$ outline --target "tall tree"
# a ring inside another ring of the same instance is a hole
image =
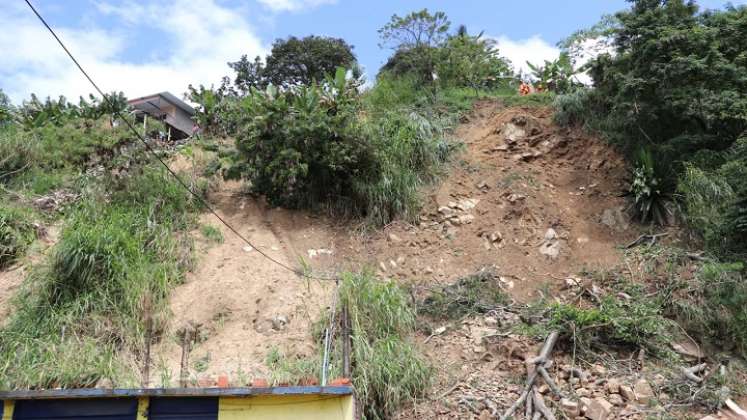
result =
[[[235,85],[245,92],[252,88],[263,88],[270,84],[277,86],[308,85],[315,81],[323,81],[326,75],[334,75],[338,67],[357,70],[356,58],[353,52],[353,47],[342,39],[312,35],[302,38],[290,37],[286,39],[279,39],[274,42],[271,52],[266,57],[263,63],[259,56],[253,62],[243,55],[240,60],[228,64],[236,72]]]
[[[434,81],[436,56],[439,48],[448,38],[450,23],[445,13],[440,11],[431,14],[426,8],[403,16],[393,15],[388,23],[378,31],[381,39],[380,47],[388,46],[396,51],[381,70],[398,74],[410,73],[415,75],[421,83],[430,83]]]

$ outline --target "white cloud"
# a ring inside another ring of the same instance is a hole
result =
[[[104,91],[121,90],[130,98],[166,90],[180,97],[189,84],[211,84],[219,82],[221,77],[231,72],[226,63],[237,59],[242,55],[263,55],[266,50],[248,23],[238,12],[218,4],[213,0],[178,0],[167,6],[159,1],[146,4],[141,2],[97,3],[98,12],[116,19],[115,29],[92,27],[61,27],[49,22],[86,70]],[[29,10],[19,7],[5,7],[0,10],[0,49],[3,53],[3,64],[0,68],[0,85],[16,104],[34,92],[41,97],[63,95],[73,100],[94,91],[44,27],[40,24]],[[132,46],[126,34],[138,30],[158,31],[152,42],[158,43],[158,58],[132,62],[123,58],[125,49]]]
[[[524,75],[530,72],[527,61],[535,65],[544,63],[544,60],[552,61],[559,57],[560,49],[544,41],[539,35],[535,35],[529,38],[520,40],[514,40],[505,36],[494,37],[500,55],[510,60],[516,72],[521,71]]]
[[[289,11],[298,11],[304,9],[312,8],[328,4],[335,4],[338,0],[257,0],[262,4],[267,7],[276,12]]]

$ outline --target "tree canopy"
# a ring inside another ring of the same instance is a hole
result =
[[[230,67],[236,71],[235,85],[241,90],[246,92],[253,87],[262,89],[271,84],[277,86],[308,85],[313,81],[323,81],[326,75],[333,75],[338,67],[351,68],[357,68],[356,58],[353,52],[353,47],[342,39],[313,35],[302,38],[290,37],[286,39],[279,39],[274,42],[271,52],[266,56],[264,63],[259,56],[252,61],[243,55],[239,61],[229,63]]]

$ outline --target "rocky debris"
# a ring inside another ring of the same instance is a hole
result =
[[[499,135],[500,133],[507,144],[515,144],[517,141],[526,137],[526,131],[522,128],[515,124],[511,122],[504,124],[498,131]]]
[[[60,211],[64,206],[77,200],[80,195],[64,190],[59,190],[53,192],[50,194],[37,198],[33,200],[33,205],[40,210],[47,211]]]
[[[272,326],[273,330],[280,331],[284,330],[285,328],[288,323],[288,319],[286,316],[282,315],[278,315],[274,317],[273,317],[271,321]]]
[[[247,245],[242,248],[243,251],[248,253],[249,252],[253,251],[255,249],[251,246]]]
[[[636,398],[639,403],[644,404],[648,404],[655,395],[653,390],[649,383],[644,379],[639,379],[635,384],[633,390]]]
[[[624,231],[628,229],[630,225],[627,217],[624,212],[624,206],[619,206],[604,210],[601,219],[601,223],[616,231],[620,232]]]
[[[592,420],[607,420],[612,412],[613,405],[605,399],[601,397],[596,397],[590,401],[584,414],[588,418]]]
[[[622,397],[618,394],[610,394],[608,397],[609,402],[616,406],[622,406],[624,405],[624,401]]]
[[[517,202],[522,201],[526,199],[525,195],[514,193],[512,193],[507,196],[507,201],[508,199],[509,203],[513,204]]]
[[[307,255],[312,259],[319,256],[326,255],[332,255],[333,251],[328,249],[321,248],[319,249],[308,249],[307,251]]]
[[[636,397],[634,392],[632,388],[630,386],[624,385],[620,385],[619,389],[620,393],[626,401],[632,402],[636,402]]]
[[[402,240],[399,236],[394,233],[389,233],[388,235],[388,239],[390,242],[397,243],[402,241]]]
[[[568,417],[573,418],[579,416],[580,412],[580,406],[578,402],[566,398],[562,398],[560,402],[561,407],[563,411]]]
[[[540,245],[539,250],[540,253],[549,257],[552,259],[556,259],[560,253],[561,243],[555,230],[549,227],[545,234],[543,243]]]
[[[609,379],[608,379],[605,386],[607,391],[611,394],[619,394],[620,392],[620,387],[621,385],[619,379],[615,378],[611,378]]]

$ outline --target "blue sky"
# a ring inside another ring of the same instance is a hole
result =
[[[377,30],[395,13],[402,14],[425,7],[446,12],[454,26],[465,23],[471,33],[483,32],[497,40],[500,51],[521,68],[526,60],[536,62],[557,56],[556,42],[577,29],[595,24],[602,15],[628,7],[624,0],[527,0],[523,1],[477,0],[402,1],[388,0],[369,2],[345,0],[156,0],[32,0],[105,91],[122,90],[131,98],[167,89],[180,97],[189,83],[210,85],[219,82],[222,75],[231,75],[226,61],[238,59],[242,54],[265,55],[274,39],[313,34],[341,37],[355,46],[354,50],[369,76],[373,76],[392,51],[379,49]],[[0,87],[17,103],[34,92],[42,96],[63,94],[72,99],[93,91],[33,16],[22,0],[5,0],[0,10],[0,51],[4,52],[0,69]],[[700,0],[701,7],[720,8],[726,3],[720,0]],[[747,0],[738,0],[733,4],[746,4]]]

